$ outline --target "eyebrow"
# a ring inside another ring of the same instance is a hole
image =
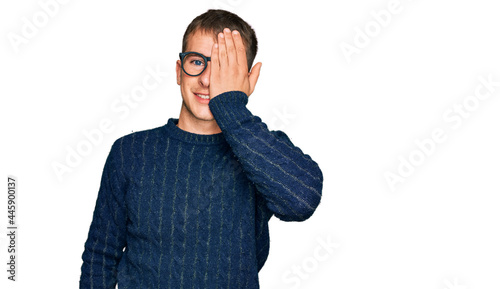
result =
[[[187,51],[184,53],[195,52],[202,55],[206,58],[207,58],[208,61],[211,61],[211,57],[209,56],[207,56],[200,52],[194,51]]]

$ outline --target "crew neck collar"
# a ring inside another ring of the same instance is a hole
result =
[[[167,123],[164,127],[169,136],[185,142],[198,144],[205,145],[211,145],[223,143],[226,141],[222,133],[213,134],[209,135],[205,135],[192,133],[181,129],[177,126],[179,119],[170,118]]]

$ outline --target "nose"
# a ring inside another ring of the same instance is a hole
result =
[[[207,66],[203,72],[199,77],[200,84],[205,87],[209,87],[210,81],[211,62],[212,61],[208,61],[207,64]]]

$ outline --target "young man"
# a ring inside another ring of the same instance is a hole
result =
[[[266,261],[269,250],[268,222],[272,214],[284,221],[303,221],[310,217],[320,202],[323,177],[318,165],[291,142],[282,131],[269,131],[264,123],[246,108],[248,97],[254,90],[262,63],[257,63],[249,73],[257,48],[257,41],[253,29],[238,16],[224,10],[210,10],[193,20],[184,34],[183,50],[177,63],[177,79],[183,100],[179,119],[170,119],[166,125],[122,137],[113,144],[105,165],[92,222],[84,250],[80,288],[115,288],[116,282],[120,288],[140,289],[145,288],[259,288],[258,273]]]

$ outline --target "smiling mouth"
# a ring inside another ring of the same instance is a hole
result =
[[[210,98],[209,95],[207,95],[195,93],[195,95],[196,95],[201,98],[207,100]]]

